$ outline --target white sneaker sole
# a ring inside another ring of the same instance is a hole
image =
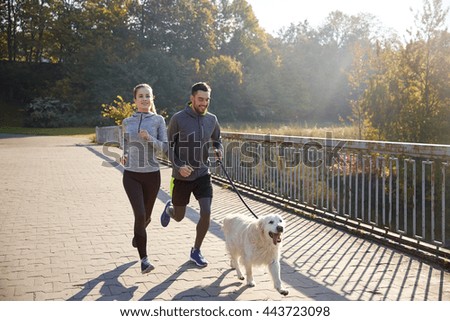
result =
[[[190,257],[190,261],[194,262],[198,267],[205,267],[209,264],[207,263],[203,265],[197,263],[197,261],[191,258]]]

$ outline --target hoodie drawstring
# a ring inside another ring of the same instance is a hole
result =
[[[143,114],[141,112],[140,116],[140,120],[138,126],[138,134],[139,134],[141,126]]]

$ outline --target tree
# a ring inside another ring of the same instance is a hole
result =
[[[350,87],[347,76],[354,60],[353,53],[354,45],[366,46],[372,43],[375,32],[376,26],[372,16],[365,14],[360,14],[356,16],[349,16],[337,11],[329,14],[324,24],[317,29],[313,29],[307,21],[292,25],[280,35],[281,42],[280,54],[283,89],[283,95],[292,97],[286,106],[296,105],[297,114],[301,114],[301,119],[307,118],[311,121],[337,121],[339,115],[344,117],[350,114],[348,95]]]
[[[434,143],[441,142],[448,142],[450,107],[450,88],[449,84],[450,64],[450,38],[447,31],[442,27],[449,9],[442,9],[442,0],[424,0],[423,12],[416,14],[417,34],[406,45],[390,46],[388,42],[383,46],[377,46],[369,64],[368,85],[358,101],[359,105],[369,115],[372,132],[377,132],[379,139]]]
[[[208,0],[193,1],[191,0],[145,0],[141,2],[135,1],[130,5],[131,12],[130,21],[132,30],[138,33],[140,45],[148,49],[158,49],[172,55],[182,55],[186,57],[200,59],[202,62],[214,55],[216,48],[216,26],[215,17],[217,13],[216,8],[212,2]]]
[[[21,7],[24,1],[8,0],[2,7],[2,29],[6,29],[6,37],[7,57],[1,57],[6,58],[10,61],[15,61],[17,57],[18,41],[17,39],[18,27],[20,24],[20,18],[19,14],[21,11]]]
[[[213,93],[210,107],[220,119],[228,121],[235,121],[239,116],[243,117],[249,113],[248,106],[244,106],[242,103],[242,91],[241,87],[243,80],[242,64],[236,60],[228,56],[219,56],[208,59],[200,72],[210,84],[213,89]]]
[[[48,31],[51,21],[51,12],[50,10],[53,6],[53,0],[32,0],[30,1],[25,1],[22,7],[21,14],[20,36],[21,46],[24,52],[23,53],[27,62],[41,62],[44,58],[43,53],[47,47]]]
[[[222,10],[222,29],[218,31],[223,34],[221,38],[223,42],[219,44],[219,50],[220,54],[230,56],[236,59],[245,65],[247,65],[249,59],[259,54],[270,52],[268,44],[268,36],[260,26],[254,14],[250,5],[244,0],[235,0],[231,2],[223,0],[221,4]]]
[[[364,106],[363,94],[369,86],[368,82],[370,70],[371,55],[372,51],[370,46],[363,46],[358,43],[353,48],[353,59],[351,68],[348,77],[350,90],[349,101],[352,112],[348,118],[353,125],[357,127],[358,131],[358,139],[363,139],[366,134],[367,129],[371,126],[369,113]]]
[[[84,34],[83,30],[88,28],[85,24],[86,21],[83,12],[83,4],[84,0],[55,0],[52,10],[51,39],[48,43],[49,47],[47,51],[48,53],[48,60],[53,63],[75,63],[80,52],[83,47]]]
[[[410,86],[414,104],[409,105],[408,112],[404,114],[404,118],[411,123],[415,122],[415,130],[411,137],[412,141],[433,142],[438,141],[441,134],[442,124],[442,119],[448,119],[450,96],[444,93],[448,87],[449,81],[450,66],[448,56],[450,52],[449,47],[450,44],[447,30],[444,30],[445,22],[450,8],[443,9],[442,4],[442,0],[425,0],[422,12],[418,12],[415,17],[417,32],[415,41],[408,44],[404,52],[405,64],[409,71],[411,79]]]

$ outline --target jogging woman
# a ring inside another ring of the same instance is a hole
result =
[[[123,120],[123,124],[122,122],[124,138],[123,146],[124,154],[121,161],[124,166],[123,185],[132,207],[134,215],[134,236],[132,241],[132,245],[137,248],[141,263],[141,273],[147,273],[154,269],[148,257],[147,250],[147,237],[146,228],[150,222],[152,212],[161,183],[159,164],[156,157],[158,151],[167,152],[167,132],[164,118],[156,113],[152,88],[147,84],[139,84],[134,89],[133,94],[135,103],[137,107],[137,112],[130,117]]]

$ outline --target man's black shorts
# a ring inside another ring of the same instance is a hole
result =
[[[211,180],[211,176],[208,174],[197,179],[193,181],[186,181],[174,179],[174,184],[172,194],[172,202],[174,206],[185,206],[189,204],[190,198],[191,193],[193,193],[196,199],[207,198],[212,198],[213,194],[213,190]]]

